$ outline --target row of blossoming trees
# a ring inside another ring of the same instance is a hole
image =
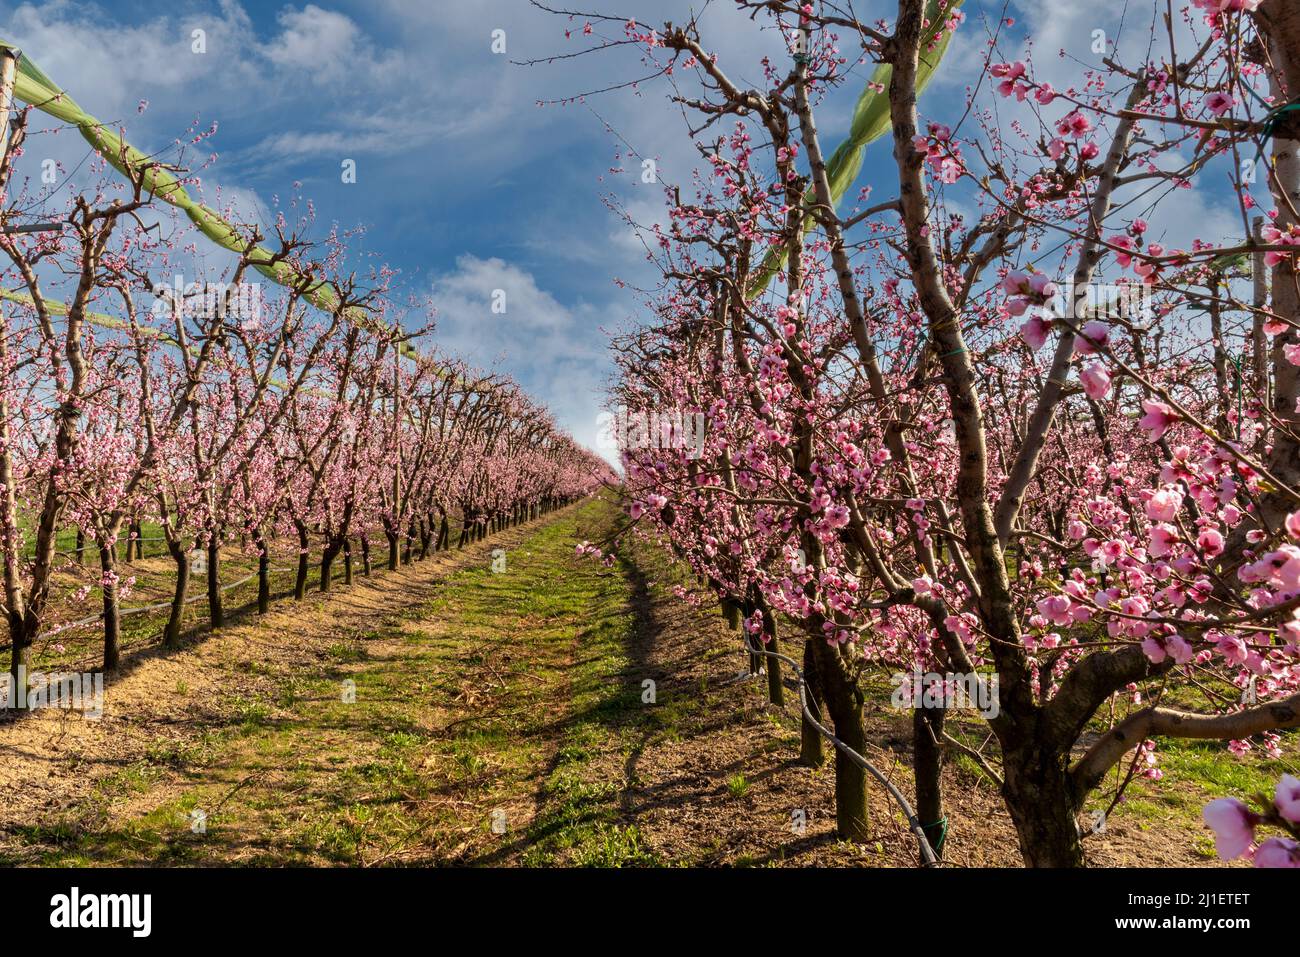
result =
[[[1087,808],[1112,808],[1134,775],[1157,776],[1160,737],[1216,739],[1276,751],[1280,731],[1300,724],[1300,295],[1295,254],[1300,222],[1300,8],[1286,0],[1201,0],[1153,20],[1141,60],[1125,63],[1112,45],[1057,90],[1016,54],[1009,21],[967,22],[952,0],[899,0],[893,24],[856,21],[844,4],[737,0],[747,17],[780,31],[791,53],[785,61],[723,62],[695,22],[658,29],[590,17],[672,79],[706,169],[670,190],[667,225],[650,229],[661,285],[647,300],[655,321],[617,340],[617,402],[633,409],[679,408],[708,414],[703,455],[663,442],[624,451],[634,525],[671,545],[771,649],[782,617],[804,634],[803,664],[817,709],[849,748],[865,749],[863,710],[883,676],[899,670],[996,676],[999,709],[986,719],[990,746],[978,750],[956,739],[940,695],[914,702],[916,813],[934,845],[943,838],[942,760],[951,747],[975,756],[998,780],[1027,865],[1081,865]],[[871,203],[837,211],[816,109],[859,60],[888,66],[875,94],[886,99],[893,153]],[[918,116],[918,72],[948,33],[986,54],[950,127]],[[852,840],[868,836],[865,774],[836,752],[838,831]],[[1182,205],[1191,191],[1234,210],[1239,236],[1200,235]],[[1262,813],[1222,807],[1233,855],[1246,852]],[[1296,842],[1280,837],[1260,862],[1300,864]],[[1298,820],[1290,787],[1272,813],[1272,820]],[[804,759],[822,761],[821,738],[805,733]]]
[[[259,611],[268,610],[274,547],[296,554],[295,596],[304,597],[314,563],[320,590],[329,589],[341,555],[347,584],[357,557],[365,574],[385,555],[389,568],[471,540],[583,496],[607,477],[609,468],[558,429],[552,418],[505,378],[479,375],[459,361],[415,350],[410,341],[428,327],[404,331],[383,270],[362,281],[345,269],[346,236],[334,230],[315,245],[302,238],[310,223],[277,217],[267,259],[260,230],[247,226],[245,251],[219,273],[194,276],[201,249],[173,220],[155,216],[143,168],[120,180],[99,160],[100,187],[70,200],[53,230],[0,232],[5,302],[0,305],[0,553],[13,676],[30,666],[33,644],[85,614],[75,599],[102,593],[103,667],[119,664],[124,563],[141,554],[141,529],[156,527],[175,566],[175,588],[162,642],[178,644],[186,603],[206,591],[208,618],[216,629],[224,624],[222,555],[239,549],[257,565]],[[21,226],[37,206],[48,221],[52,198],[18,173],[29,133],[27,111],[14,121],[0,168],[5,227]],[[66,587],[77,556],[97,555],[99,568],[80,589]],[[290,284],[268,283],[258,268],[284,263]],[[60,531],[76,528],[77,553],[56,548]]]

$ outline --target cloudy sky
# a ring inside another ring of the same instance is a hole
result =
[[[19,5],[0,0],[0,36],[17,44],[92,115],[124,124],[129,140],[146,151],[161,150],[192,127],[219,126],[208,145],[218,158],[202,175],[205,200],[235,200],[246,218],[263,217],[296,189],[314,204],[320,224],[365,228],[357,254],[399,269],[398,287],[413,296],[431,296],[438,310],[436,340],[482,367],[507,372],[553,410],[581,441],[594,445],[608,364],[605,332],[636,321],[636,296],[613,281],[648,282],[644,249],[601,199],[612,194],[644,223],[661,218],[662,188],[641,183],[640,164],[619,153],[655,158],[663,181],[685,183],[696,158],[663,81],[592,97],[580,104],[538,107],[538,101],[566,97],[637,78],[647,71],[631,47],[535,66],[511,63],[583,49],[582,22],[546,13],[521,0],[323,0],[309,4],[222,0],[67,0]],[[1009,49],[1032,36],[1041,76],[1061,88],[1099,58],[1089,51],[1090,31],[1101,28],[1123,47],[1142,48],[1149,38],[1150,2],[1038,0],[968,1],[963,37],[922,102],[923,113],[944,120],[958,112],[983,56],[984,18],[1014,17]],[[760,56],[783,56],[779,37],[759,31],[726,0],[618,0],[615,7],[591,0],[588,6],[658,26],[699,10],[706,42],[738,82],[761,83]],[[1178,218],[1229,233],[1240,224],[1230,207],[1194,189],[1180,198]],[[819,124],[829,145],[842,137],[859,82],[825,104]],[[875,199],[892,194],[887,142],[870,150],[859,184],[875,186]],[[86,152],[81,140],[66,135],[41,141],[71,171]],[[855,0],[864,20],[890,16],[885,0]],[[506,312],[492,312],[492,293],[506,290]],[[343,161],[356,164],[356,183],[342,183]],[[203,30],[205,51],[194,53],[194,30]],[[612,24],[597,33],[622,35]]]

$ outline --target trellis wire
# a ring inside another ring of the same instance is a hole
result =
[[[102,610],[98,615],[60,626],[41,636],[42,639],[49,639],[62,632],[93,624],[103,619]],[[123,618],[127,615],[159,610],[171,607],[171,600],[159,603],[118,610],[118,616]],[[224,592],[238,587],[258,576],[259,572],[255,572],[236,582],[221,586],[220,591]],[[206,593],[199,593],[185,599],[182,605],[207,598]],[[267,569],[271,572],[281,572],[296,571],[296,567],[278,566]]]

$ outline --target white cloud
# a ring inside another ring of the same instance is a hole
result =
[[[279,66],[304,72],[314,77],[336,77],[364,68],[364,60],[357,56],[361,32],[355,23],[345,15],[309,4],[300,10],[285,8],[276,18],[283,31],[261,50],[265,56]]]
[[[508,371],[524,389],[551,409],[559,423],[572,431],[576,439],[594,449],[607,365],[601,322],[613,322],[613,312],[581,302],[568,307],[539,285],[533,273],[500,258],[463,255],[456,259],[455,269],[434,278],[430,295],[437,314],[434,342],[482,368]],[[504,292],[505,312],[493,313],[492,304],[498,290]]]

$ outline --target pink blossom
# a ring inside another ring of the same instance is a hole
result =
[[[1100,363],[1091,363],[1080,371],[1079,376],[1086,394],[1095,401],[1103,400],[1109,393],[1112,384],[1110,374]]]
[[[1160,663],[1166,659],[1166,649],[1162,641],[1155,637],[1148,637],[1141,642],[1141,648],[1145,655],[1154,663]]]
[[[1254,12],[1264,0],[1192,0],[1194,6],[1214,12],[1227,12],[1231,11]]]
[[[1098,320],[1091,320],[1083,325],[1080,336],[1076,337],[1075,344],[1076,353],[1086,355],[1094,354],[1101,348],[1108,347],[1110,330],[1108,325]]]
[[[1223,92],[1215,92],[1206,98],[1204,104],[1208,112],[1216,116],[1221,116],[1229,111],[1235,104],[1235,99],[1231,96]]]
[[[1043,348],[1053,324],[1038,315],[1033,315],[1020,326],[1020,334],[1034,351]]]
[[[1127,235],[1119,235],[1109,240],[1110,245],[1125,251],[1116,253],[1116,262],[1122,268],[1128,268],[1132,262],[1132,257],[1129,252],[1136,248],[1136,245],[1131,237]]]
[[[1068,114],[1059,121],[1056,127],[1058,134],[1063,137],[1070,136],[1079,139],[1092,129],[1092,123],[1082,112],[1076,109]]]
[[[1046,274],[1036,272],[1030,276],[1028,283],[1030,291],[1043,298],[1050,298],[1056,294],[1057,288],[1053,282],[1048,278]]]
[[[1215,833],[1216,850],[1223,860],[1234,860],[1246,853],[1254,839],[1254,829],[1258,821],[1258,816],[1251,812],[1242,802],[1232,798],[1220,798],[1206,804],[1202,813],[1203,820]]]
[[[1170,522],[1175,518],[1184,500],[1184,495],[1177,489],[1171,486],[1166,486],[1153,493],[1146,506],[1146,511],[1149,518],[1156,522]]]
[[[1169,555],[1178,540],[1177,530],[1171,525],[1162,523],[1151,526],[1150,541],[1147,553],[1154,558],[1162,558]]]
[[[1016,61],[1012,63],[991,64],[990,73],[993,77],[1003,79],[996,87],[998,93],[1004,97],[1010,96],[1016,90],[1017,82],[1026,75],[1026,64],[1022,61]]]
[[[1278,813],[1283,819],[1293,823],[1300,824],[1300,780],[1289,774],[1284,774],[1275,788],[1274,805]]]
[[[1267,839],[1260,844],[1253,856],[1253,860],[1256,867],[1267,868],[1300,868],[1300,844],[1294,840],[1275,836]]]
[[[1160,401],[1143,399],[1141,404],[1145,414],[1138,422],[1139,427],[1146,430],[1151,441],[1157,441],[1177,420],[1173,410],[1170,406]]]
[[[1180,665],[1189,663],[1194,656],[1194,650],[1191,644],[1179,635],[1176,634],[1167,639],[1165,646],[1171,658]]]
[[[1070,614],[1071,601],[1066,595],[1054,595],[1037,602],[1037,607],[1039,612],[1054,623],[1060,625],[1070,624],[1073,620]]]
[[[1243,639],[1235,635],[1229,635],[1220,639],[1216,647],[1228,663],[1234,665],[1241,665],[1247,660],[1248,651]]]

